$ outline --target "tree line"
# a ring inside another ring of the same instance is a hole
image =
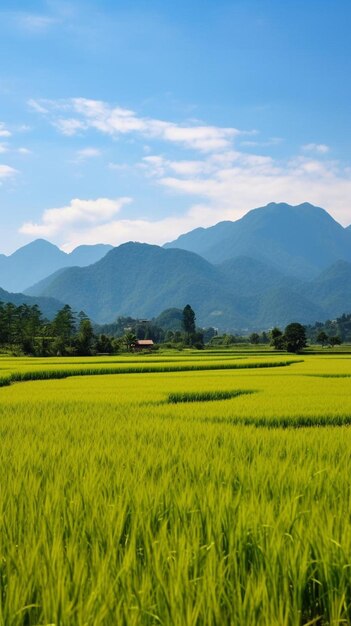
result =
[[[313,325],[306,326],[306,330],[307,336],[312,343],[317,343],[324,347],[328,345],[332,347],[341,343],[347,343],[351,342],[351,314],[344,314],[333,320],[327,320],[325,323],[317,322]]]
[[[0,347],[10,349],[14,352],[42,356],[70,354],[84,355],[91,353],[94,337],[92,324],[87,315],[81,311],[77,316],[72,310],[70,306],[66,305],[59,310],[52,321],[46,320],[37,304],[32,306],[25,304],[17,306],[11,303],[0,303]]]
[[[17,306],[11,303],[0,303],[0,347],[15,354],[25,354],[37,356],[51,356],[68,355],[87,356],[97,354],[115,354],[121,351],[132,351],[138,339],[152,339],[155,344],[163,344],[167,347],[190,347],[202,349],[205,344],[213,347],[220,346],[229,346],[236,343],[269,344],[275,349],[298,353],[306,347],[308,339],[311,343],[318,343],[322,346],[341,344],[345,337],[351,340],[351,314],[342,316],[336,320],[305,327],[298,323],[292,323],[286,326],[284,331],[278,328],[260,333],[254,332],[247,336],[243,336],[228,334],[218,335],[214,328],[201,329],[197,327],[195,312],[188,303],[183,310],[173,309],[167,310],[158,317],[176,323],[177,328],[164,328],[154,320],[136,320],[130,317],[119,317],[114,323],[100,326],[94,325],[83,311],[76,314],[68,304],[61,308],[51,321],[44,318],[37,304],[32,306],[24,304]]]
[[[323,347],[334,347],[346,342],[351,342],[351,314],[345,314],[333,321],[328,320],[324,323],[317,322],[313,325],[304,326],[295,322],[288,325],[284,331],[276,327],[268,331],[264,331],[260,333],[252,332],[249,336],[226,334],[216,336],[210,341],[210,345],[215,346],[228,346],[239,343],[250,343],[255,346],[264,345],[269,345],[278,350],[286,350],[289,352],[300,352],[309,344],[318,344]]]
[[[82,311],[76,314],[68,304],[58,311],[52,321],[46,320],[37,304],[32,306],[25,304],[18,306],[11,303],[0,303],[0,345],[2,349],[9,350],[15,354],[25,354],[37,356],[59,356],[67,355],[87,356],[97,354],[115,354],[121,351],[132,351],[138,339],[152,339],[155,343],[170,342],[178,347],[185,346],[200,348],[204,348],[204,332],[196,327],[195,320],[195,314],[189,304],[182,310],[181,329],[173,331],[165,330],[152,321],[142,321],[121,317],[113,324],[102,327],[93,324],[86,314]],[[111,332],[100,332],[102,328]]]
[[[276,350],[285,350],[294,353],[300,353],[307,345],[307,340],[305,328],[303,325],[294,322],[286,326],[284,331],[276,327],[269,331],[264,331],[261,333],[254,332],[247,336],[226,334],[214,337],[209,344],[213,346],[228,346],[239,343],[250,343],[255,346],[264,345],[270,345]]]

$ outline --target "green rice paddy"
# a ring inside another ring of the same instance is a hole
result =
[[[294,626],[351,624],[351,357],[347,354],[291,356],[232,352],[82,358],[40,359],[0,357],[0,452],[0,626],[152,626]]]

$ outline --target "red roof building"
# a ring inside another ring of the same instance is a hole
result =
[[[153,340],[147,340],[149,339],[145,340],[137,340],[134,345],[134,349],[136,350],[153,349],[151,348],[155,345],[154,344]]]

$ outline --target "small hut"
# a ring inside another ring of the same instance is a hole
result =
[[[153,348],[154,344],[153,340],[147,339],[143,340],[136,340],[136,341],[134,345],[134,350],[137,351],[150,350]]]

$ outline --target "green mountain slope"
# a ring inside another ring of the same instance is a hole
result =
[[[30,296],[34,296],[39,293],[44,293],[47,287],[49,287],[53,280],[57,277],[68,268],[64,267],[57,270],[36,283],[30,287],[24,290],[23,294]]]
[[[189,301],[196,310],[200,322],[225,325],[233,323],[238,326],[243,326],[245,319],[245,306],[239,295],[234,295],[228,290],[225,277],[219,270],[197,255],[182,250],[166,250],[157,246],[134,243],[128,243],[115,248],[97,263],[87,268],[70,268],[53,277],[51,282],[43,289],[31,288],[31,293],[59,298],[69,303],[76,309],[82,309],[96,321],[102,323],[111,321],[119,315],[132,315],[136,317],[151,317],[168,307],[182,308]]]
[[[346,262],[338,264],[311,281],[306,282],[286,276],[275,268],[254,259],[239,257],[216,267],[196,254],[177,249],[166,249],[145,244],[128,243],[112,250],[105,257],[95,264],[85,268],[69,268],[58,272],[30,290],[32,295],[52,297],[69,304],[76,310],[84,310],[91,318],[100,323],[112,322],[118,316],[130,316],[138,318],[153,318],[168,307],[181,309],[189,302],[196,312],[198,323],[204,326],[214,326],[224,330],[259,328],[268,328],[274,325],[285,325],[291,321],[310,323],[351,309],[351,264]]]
[[[256,259],[245,256],[240,256],[228,260],[219,265],[218,267],[226,279],[226,284],[231,291],[245,297],[257,296],[266,292],[267,290],[289,284],[291,287],[301,284],[299,280],[291,277],[287,278],[283,273],[274,267]]]
[[[325,318],[325,312],[324,307],[314,303],[312,299],[300,292],[287,287],[283,286],[271,289],[264,293],[257,300],[257,307],[256,326],[259,328],[267,328],[275,326],[284,327],[292,321],[297,321],[303,324],[308,324],[311,320],[315,321],[320,320]]]
[[[319,319],[334,318],[346,312],[351,312],[351,263],[343,261],[339,261],[320,274],[314,281],[304,286],[303,293],[310,299],[318,305],[322,306],[325,312],[325,317]]]

